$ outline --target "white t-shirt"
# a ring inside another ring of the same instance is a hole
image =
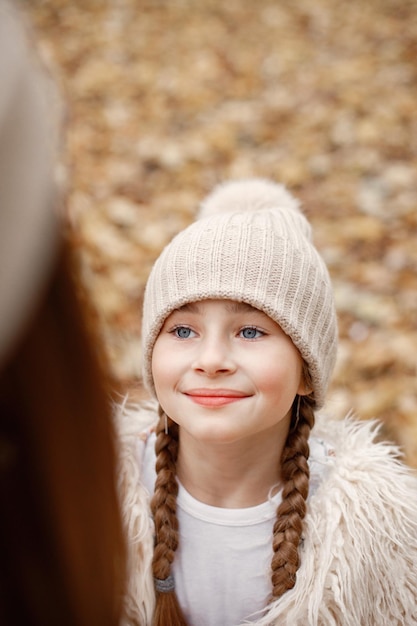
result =
[[[177,503],[177,514],[180,533],[179,544],[173,566],[177,596],[188,623],[192,626],[237,626],[243,622],[255,621],[266,605],[271,592],[270,570],[272,555],[272,535],[277,507],[281,499],[280,493],[258,506],[241,509],[229,509],[210,506],[195,499],[179,484]],[[143,482],[149,493],[153,493],[155,481],[155,435],[151,434],[138,452],[142,460]],[[328,450],[323,441],[310,438],[310,468],[311,472],[310,491],[316,489],[320,480]]]

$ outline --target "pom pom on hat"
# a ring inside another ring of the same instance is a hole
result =
[[[283,220],[292,224],[295,229],[304,234],[307,238],[311,240],[311,226],[301,211],[299,202],[283,185],[261,178],[253,178],[249,179],[235,180],[219,184],[201,203],[196,219],[213,218],[236,213],[248,215],[263,211],[270,211],[277,214],[281,213]]]
[[[202,218],[213,216],[220,213],[239,212],[246,212],[269,209],[279,208],[292,210],[298,212],[300,209],[300,205],[297,199],[292,196],[283,185],[265,179],[258,178],[239,180],[226,182],[218,185],[206,198],[201,204],[197,218]]]

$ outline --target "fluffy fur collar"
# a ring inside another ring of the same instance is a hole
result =
[[[270,605],[267,611],[254,623],[258,626],[410,626],[417,623],[417,480],[414,474],[399,461],[398,449],[393,445],[375,441],[378,430],[377,423],[356,421],[350,418],[336,422],[318,415],[314,434],[331,445],[335,452],[325,460],[328,468],[323,480],[309,500],[300,565],[295,587]],[[149,496],[140,481],[140,469],[136,456],[137,442],[143,430],[156,423],[157,419],[154,406],[130,408],[122,404],[116,410],[116,420],[119,437],[119,482],[125,528],[128,539],[129,569],[123,626],[151,624],[154,602],[151,566],[153,546],[153,529],[149,509]]]

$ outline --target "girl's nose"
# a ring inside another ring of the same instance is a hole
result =
[[[199,346],[198,351],[193,366],[194,369],[209,376],[230,373],[236,370],[236,365],[232,357],[230,349],[225,341],[220,338],[204,339]]]

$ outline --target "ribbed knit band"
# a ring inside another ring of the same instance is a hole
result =
[[[306,219],[297,208],[277,207],[213,215],[200,219],[176,236],[164,250],[152,269],[145,292],[142,333],[144,349],[144,383],[154,393],[151,369],[151,361],[153,346],[166,317],[175,309],[189,302],[211,299],[229,299],[247,303],[265,312],[289,335],[308,365],[312,379],[317,406],[322,406],[335,360],[337,345],[337,326],[332,289],[327,268],[310,240],[310,227]],[[242,181],[240,192],[244,194],[245,186],[254,181]]]

